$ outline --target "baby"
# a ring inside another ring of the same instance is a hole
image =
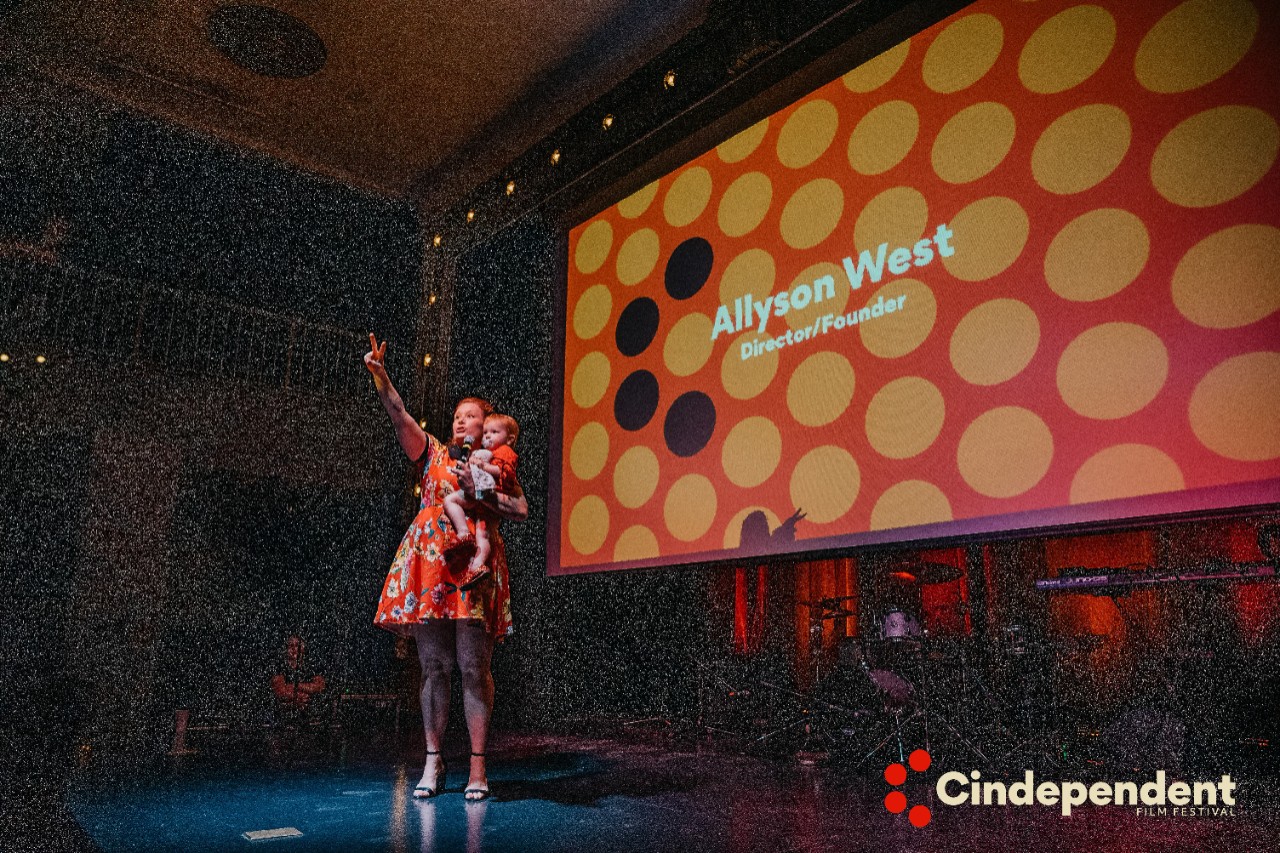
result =
[[[514,492],[516,478],[515,472],[518,456],[512,447],[518,437],[519,427],[515,419],[508,415],[495,413],[486,417],[483,426],[482,448],[471,452],[467,461],[470,465],[476,499],[484,500],[490,491]],[[467,526],[466,495],[459,489],[446,496],[443,506],[458,539],[457,549],[475,547],[469,563],[467,575],[458,588],[467,590],[479,583],[490,573],[486,565],[491,550],[485,519],[476,519],[474,543]]]

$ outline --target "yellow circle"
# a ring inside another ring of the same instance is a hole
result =
[[[787,403],[792,416],[803,426],[816,427],[828,424],[840,417],[848,408],[854,394],[855,378],[853,369],[846,358],[837,352],[825,351],[808,356],[794,371],[789,381],[787,391]]]
[[[950,222],[952,255],[942,257],[942,263],[952,275],[964,281],[982,281],[1002,273],[1017,260],[1026,244],[1030,228],[1029,218],[1020,204],[1008,197],[988,197],[971,203],[955,215]]]
[[[1059,296],[1070,301],[1083,302],[1096,301],[1113,295],[1131,284],[1145,266],[1149,256],[1150,242],[1147,230],[1141,219],[1128,211],[1116,208],[1099,208],[1080,215],[1067,224],[1052,240],[1045,256],[1044,271],[1047,284]]]
[[[752,154],[763,140],[768,130],[768,119],[766,118],[738,133],[718,146],[717,151],[719,158],[726,163],[735,163],[745,159]]]
[[[754,398],[768,387],[776,374],[779,360],[779,350],[763,349],[765,342],[772,340],[774,336],[751,331],[741,335],[732,342],[723,357],[721,367],[722,384],[728,394],[736,399],[742,400]],[[747,359],[742,358],[743,352],[753,353]]]
[[[1091,456],[1077,471],[1071,483],[1069,498],[1071,505],[1184,490],[1185,486],[1184,478],[1176,462],[1161,450],[1145,444],[1121,444],[1109,447]]]
[[[1014,299],[1000,298],[980,304],[966,314],[957,325],[950,342],[950,360],[958,375],[971,384],[985,386],[1000,384],[1016,376],[1025,368],[1037,351],[1040,338],[1040,323],[1035,311],[1023,302]]]
[[[1032,152],[1032,173],[1037,183],[1045,190],[1060,195],[1074,194],[1094,187],[1112,174],[1127,153],[1131,140],[1131,128],[1128,115],[1118,107],[1107,104],[1092,104],[1077,108],[1061,116],[1048,126],[1037,141]]]
[[[617,208],[620,215],[628,219],[634,219],[645,213],[658,193],[659,181],[653,181],[618,203]]]
[[[571,382],[571,394],[576,404],[583,409],[591,408],[599,402],[607,390],[611,375],[611,367],[608,357],[597,350],[585,355],[575,368]]]
[[[864,175],[877,175],[887,171],[902,161],[914,146],[919,130],[919,117],[915,107],[905,101],[897,100],[885,103],[869,111],[856,125],[849,139],[847,150],[847,156],[851,167],[857,172]]]
[[[822,524],[837,520],[852,508],[860,489],[860,472],[856,461],[844,448],[828,445],[816,448],[807,453],[797,462],[791,476],[789,494],[793,506],[805,513],[807,522]]]
[[[570,449],[570,468],[574,475],[581,480],[591,480],[603,470],[609,455],[609,439],[608,432],[602,424],[592,421],[583,425],[574,437]]]
[[[699,165],[687,169],[678,175],[673,182],[664,199],[663,210],[666,221],[672,226],[681,227],[691,224],[702,214],[710,200],[713,188],[713,182],[709,171]]]
[[[643,525],[634,525],[623,532],[615,543],[612,562],[625,562],[655,558],[660,556],[660,549],[659,544],[653,532]]]
[[[1256,322],[1280,310],[1280,229],[1270,225],[1244,224],[1229,227],[1201,240],[1186,253],[1176,267],[1172,281],[1172,292],[1175,305],[1188,320],[1202,327],[1217,329],[1237,328]]]
[[[653,229],[643,228],[630,235],[623,243],[618,252],[616,263],[616,272],[618,280],[624,285],[631,286],[647,278],[657,264],[660,252],[660,243],[658,235]]]
[[[839,113],[834,105],[824,99],[815,99],[800,106],[787,120],[780,131],[776,147],[778,159],[783,165],[793,169],[803,168],[816,160],[828,149],[836,134],[839,121]]]
[[[1111,322],[1098,325],[1078,335],[1063,351],[1057,366],[1057,385],[1062,399],[1072,410],[1085,417],[1103,420],[1123,418],[1140,410],[1149,404],[1163,387],[1168,374],[1169,362],[1166,347],[1157,335],[1143,326],[1122,322]]]
[[[573,327],[576,335],[583,340],[589,340],[599,334],[609,322],[612,306],[612,296],[608,287],[602,284],[596,284],[585,290],[579,298],[574,310]]]
[[[945,401],[939,389],[929,380],[916,376],[904,376],[889,382],[874,395],[867,407],[865,422],[867,438],[871,446],[881,455],[891,459],[906,459],[917,455],[931,446],[941,432],[945,417]]]
[[[713,325],[712,319],[701,313],[690,313],[682,317],[673,325],[664,342],[663,354],[665,366],[675,375],[683,377],[691,375],[701,369],[710,357],[712,350],[711,336]]]
[[[589,555],[599,551],[607,537],[609,526],[609,511],[604,501],[596,495],[587,495],[578,501],[571,511],[568,526],[568,533],[570,544],[581,555]]]
[[[1023,47],[1018,64],[1019,77],[1026,89],[1039,94],[1053,94],[1073,88],[1091,77],[1104,63],[1114,47],[1116,36],[1116,23],[1111,14],[1101,7],[1093,5],[1078,5],[1058,13],[1040,25]]]
[[[768,212],[772,199],[772,184],[767,176],[760,172],[750,172],[740,176],[731,183],[719,202],[717,220],[721,231],[728,237],[741,237],[751,232],[761,223]]]
[[[782,448],[782,437],[778,428],[768,417],[754,416],[742,420],[731,429],[724,442],[721,454],[722,467],[730,482],[742,488],[753,488],[765,482],[773,474],[781,460]]]
[[[1053,456],[1053,437],[1040,416],[1024,408],[1007,406],[989,410],[975,419],[965,430],[959,442],[957,460],[960,473],[968,485],[979,493],[989,497],[1006,498],[1020,495],[1035,486],[1047,472]]]
[[[615,465],[613,475],[613,490],[620,504],[629,509],[634,509],[646,504],[655,492],[660,479],[660,465],[656,455],[650,448],[640,445],[629,449],[622,454]]]
[[[687,474],[676,481],[666,495],[663,511],[666,527],[673,536],[684,542],[693,542],[707,533],[714,519],[717,507],[717,494],[712,482],[700,474]]]
[[[1280,457],[1280,352],[1253,352],[1229,358],[1212,369],[1197,385],[1192,395],[1189,412],[1192,429],[1202,444],[1218,455],[1235,460],[1250,462],[1270,460]]]
[[[607,220],[597,220],[586,227],[579,237],[575,252],[575,265],[582,274],[591,274],[597,271],[604,263],[612,246],[613,238],[613,228]]]
[[[882,191],[870,200],[859,214],[855,223],[853,237],[856,251],[870,250],[874,259],[878,247],[882,242],[888,244],[887,252],[901,246],[911,246],[921,238],[928,223],[928,203],[919,191],[911,187],[899,186]]]
[[[730,261],[721,278],[719,293],[721,304],[729,307],[732,316],[735,300],[750,293],[755,299],[762,301],[773,292],[776,270],[773,258],[767,251],[757,248],[751,248],[741,253]]]
[[[921,281],[910,278],[901,278],[886,284],[876,292],[876,297],[868,300],[867,306],[874,306],[881,298],[885,303],[904,297],[898,310],[858,323],[860,339],[868,351],[881,358],[897,358],[912,352],[928,337],[936,321],[937,303],[931,289]]]
[[[1003,28],[998,19],[991,15],[980,13],[961,18],[948,25],[934,40],[925,53],[922,70],[924,83],[933,91],[944,94],[960,91],[975,83],[989,71],[1000,54],[1003,44]]]
[[[1198,208],[1212,206],[1235,198],[1250,189],[1270,170],[1276,159],[1280,138],[1280,131],[1274,118],[1256,107],[1229,105],[1205,110],[1183,121],[1167,134],[1157,147],[1151,166],[1151,178],[1156,190],[1167,200],[1182,207]]]
[[[870,530],[879,530],[909,527],[953,520],[953,515],[949,500],[937,486],[921,480],[908,480],[893,485],[882,494],[872,509],[870,520]]]
[[[843,312],[852,292],[842,267],[827,260],[813,265],[802,271],[791,284],[788,290],[789,309],[784,318],[788,326],[794,330],[809,327],[819,318],[828,314]],[[793,303],[798,297],[802,300],[809,297],[809,293],[814,294],[806,306],[796,307]]]
[[[910,40],[908,39],[860,65],[842,77],[842,81],[846,88],[857,93],[867,93],[879,88],[893,78],[903,65],[909,52]]]
[[[1012,112],[1001,103],[983,102],[966,107],[946,122],[934,141],[931,158],[934,170],[941,179],[952,184],[968,183],[985,176],[999,165],[1007,155],[1014,141],[1016,122]]]
[[[844,197],[839,184],[829,178],[819,178],[805,184],[795,191],[784,207],[779,224],[781,234],[787,245],[795,249],[809,249],[818,245],[833,232],[843,213]]]
[[[1185,92],[1207,84],[1231,70],[1249,50],[1258,29],[1259,17],[1253,5],[1246,0],[1188,0],[1166,14],[1143,38],[1135,59],[1135,74],[1140,84],[1148,90],[1163,94]]]
[[[748,506],[736,513],[726,526],[724,536],[723,545],[726,550],[738,549],[741,545],[742,525],[747,516],[755,512],[762,512],[765,516],[771,531],[775,530],[781,523],[776,514],[767,508],[760,506]]]

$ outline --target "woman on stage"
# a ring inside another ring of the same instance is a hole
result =
[[[469,497],[474,495],[469,468],[449,458],[448,446],[426,433],[407,412],[384,368],[386,341],[380,347],[371,333],[371,350],[363,357],[382,403],[390,416],[402,449],[412,461],[423,461],[420,509],[399,547],[386,580],[374,620],[378,626],[416,638],[422,673],[421,701],[426,747],[425,770],[413,793],[415,797],[432,797],[442,792],[446,775],[441,745],[447,719],[452,669],[455,660],[463,679],[464,710],[470,741],[470,770],[464,797],[471,802],[489,797],[484,754],[495,692],[489,664],[495,642],[511,632],[509,578],[502,538],[497,529],[499,519],[525,520],[528,506],[518,484],[515,494],[493,494],[479,506],[482,514],[487,507],[490,542],[489,573],[478,585],[462,591],[458,586],[468,569],[465,561],[454,570],[446,562],[443,551],[454,535],[443,507],[444,497],[461,488]],[[465,398],[457,404],[449,444],[461,445],[469,435],[478,447],[484,419],[493,408],[481,398]]]

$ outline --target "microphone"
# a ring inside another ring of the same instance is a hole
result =
[[[454,445],[449,446],[448,451],[451,458],[465,464],[468,460],[475,442],[475,436],[469,434],[464,437],[461,447]]]

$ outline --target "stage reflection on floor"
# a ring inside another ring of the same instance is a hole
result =
[[[225,851],[255,849],[305,851],[394,851],[400,853],[539,851],[842,851],[936,851],[977,849],[1135,853],[1186,850],[1243,853],[1280,850],[1280,822],[1274,781],[1239,779],[1238,804],[1230,815],[1138,814],[1130,807],[1082,806],[1065,818],[1056,807],[947,807],[933,795],[938,766],[894,789],[877,769],[855,772],[837,766],[815,767],[722,753],[677,751],[658,745],[553,737],[507,737],[493,748],[490,778],[495,797],[481,804],[464,802],[465,756],[453,756],[445,793],[428,800],[414,800],[410,793],[420,774],[420,755],[318,753],[292,762],[241,754],[231,757],[195,756],[142,778],[92,782],[88,773],[76,783],[69,802],[73,816],[99,851]],[[885,807],[887,793],[901,790],[911,805],[929,805],[932,819],[922,829]],[[294,828],[300,836],[250,842],[244,833]]]

